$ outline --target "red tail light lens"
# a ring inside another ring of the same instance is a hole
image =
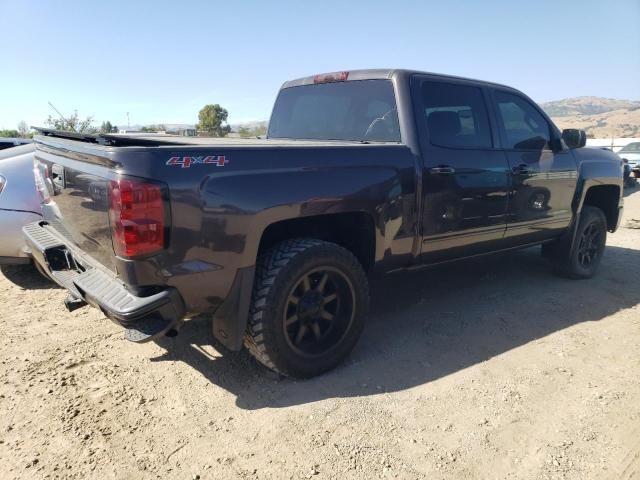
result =
[[[164,248],[165,238],[164,232],[165,226],[165,219],[164,204],[161,188],[155,184],[123,180],[109,182],[109,213],[113,243],[115,253],[120,256],[131,257],[154,253]]]

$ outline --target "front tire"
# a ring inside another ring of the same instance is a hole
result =
[[[592,277],[596,273],[605,249],[607,232],[607,223],[605,215],[599,208],[592,206],[584,206],[580,215],[579,221],[575,235],[573,246],[568,245],[558,248],[556,259],[556,272],[563,276],[574,279],[583,279]]]
[[[336,244],[314,239],[295,239],[281,242],[259,259],[257,267],[245,345],[251,354],[263,365],[284,375],[302,378],[312,377],[332,369],[343,361],[356,344],[363,329],[369,299],[367,278],[361,265],[352,253]]]

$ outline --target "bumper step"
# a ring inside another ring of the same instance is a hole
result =
[[[138,296],[133,293],[114,275],[105,271],[84,253],[62,242],[47,226],[36,222],[25,226],[23,230],[34,260],[59,284],[68,290],[70,294],[65,301],[67,308],[72,311],[83,306],[87,303],[99,309],[109,318],[126,329],[125,337],[129,340],[138,343],[150,341],[180,326],[185,309],[181,296],[175,288],[167,287],[148,296]]]
[[[171,330],[177,328],[176,323],[171,321],[160,318],[155,318],[147,317],[147,318],[140,320],[125,330],[125,339],[135,343],[144,343],[161,336],[164,335]]]

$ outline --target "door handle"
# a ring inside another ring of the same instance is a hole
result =
[[[436,166],[438,167],[434,167],[430,168],[430,172],[433,174],[438,175],[450,175],[455,174],[455,169],[451,167],[447,166]]]
[[[527,164],[521,164],[512,168],[512,171],[514,174],[525,175],[529,174],[530,172],[529,168]]]

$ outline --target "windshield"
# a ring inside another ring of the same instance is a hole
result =
[[[331,140],[378,141],[400,142],[400,132],[392,83],[388,80],[360,80],[356,81],[338,82],[292,87],[281,90],[276,101],[269,125],[268,138],[274,138]]]
[[[630,152],[636,153],[640,153],[640,142],[635,142],[627,145],[621,149],[618,153],[632,153]]]

